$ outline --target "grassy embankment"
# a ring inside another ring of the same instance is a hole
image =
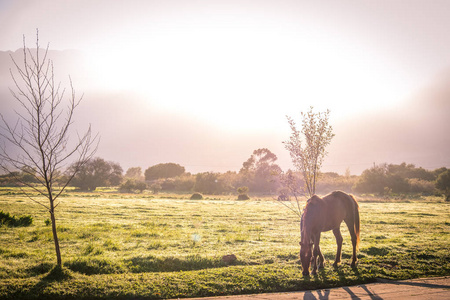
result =
[[[450,205],[439,199],[415,199],[407,201],[360,201],[361,223],[361,239],[358,270],[352,270],[349,265],[351,246],[346,227],[342,225],[344,240],[342,265],[336,270],[331,267],[336,248],[333,234],[329,232],[322,235],[321,246],[327,260],[325,270],[309,278],[302,277],[298,259],[299,226],[296,217],[281,204],[268,200],[235,201],[224,198],[195,201],[184,199],[162,199],[152,195],[128,195],[109,193],[79,193],[68,191],[58,207],[57,220],[64,267],[63,274],[54,274],[55,257],[50,227],[47,223],[48,215],[41,207],[20,194],[18,189],[0,189],[0,209],[13,215],[33,215],[33,225],[26,227],[0,227],[0,299],[31,299],[49,297],[53,299],[87,299],[92,298],[121,299],[146,297],[152,299],[302,290],[371,282],[376,278],[402,279],[450,274]],[[237,262],[227,266],[220,258],[227,254],[236,254]]]

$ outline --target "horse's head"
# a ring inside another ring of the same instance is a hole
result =
[[[312,244],[308,242],[303,242],[305,243],[300,242],[300,258],[302,266],[303,272],[302,271],[303,276],[308,276],[309,274],[309,269],[311,261],[312,255]]]

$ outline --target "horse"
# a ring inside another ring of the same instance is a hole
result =
[[[321,233],[332,230],[336,239],[337,247],[337,252],[333,266],[336,268],[341,260],[342,245],[343,239],[340,230],[340,226],[343,220],[345,222],[349,230],[353,247],[353,251],[351,267],[356,267],[357,258],[356,254],[360,239],[360,226],[359,207],[357,202],[353,196],[340,191],[336,191],[322,198],[316,195],[312,196],[307,202],[302,215],[300,225],[301,234],[300,249],[300,256],[303,272],[303,276],[309,276],[309,268],[311,263],[313,276],[317,273],[317,262],[319,269],[324,267],[324,259],[319,246]]]

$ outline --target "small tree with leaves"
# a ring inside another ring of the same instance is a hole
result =
[[[291,117],[287,117],[291,130],[291,135],[289,140],[284,142],[285,147],[289,152],[293,163],[295,167],[303,176],[305,184],[304,188],[307,195],[311,197],[315,194],[316,183],[318,179],[323,160],[327,153],[325,149],[330,144],[331,140],[334,136],[332,132],[332,127],[329,123],[329,111],[315,113],[312,106],[310,109],[307,113],[301,113],[302,119],[302,126],[301,131],[297,129],[296,124]]]
[[[69,137],[69,130],[74,121],[74,112],[83,97],[77,98],[71,82],[70,83],[70,93],[66,96],[65,89],[61,89],[61,84],[55,81],[52,61],[47,58],[49,46],[44,50],[40,49],[38,32],[37,31],[36,49],[28,49],[23,38],[23,65],[17,63],[11,55],[11,58],[15,66],[16,75],[11,69],[11,76],[14,82],[16,91],[11,90],[12,95],[20,105],[16,112],[17,120],[14,124],[9,124],[1,114],[2,123],[0,131],[2,138],[0,153],[0,168],[8,174],[16,174],[15,170],[20,170],[30,177],[34,178],[36,183],[22,180],[23,177],[18,176],[14,177],[23,186],[22,190],[31,200],[45,208],[49,212],[52,226],[52,231],[58,267],[62,265],[61,256],[56,224],[55,211],[59,203],[58,199],[79,169],[92,157],[96,150],[98,141],[97,137],[92,137],[90,125],[85,134],[78,134],[74,140]],[[74,167],[66,178],[63,171],[71,161]],[[42,195],[47,201],[41,200]],[[35,197],[36,193],[41,197]]]

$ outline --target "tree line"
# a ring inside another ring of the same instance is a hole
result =
[[[266,195],[280,195],[288,193],[282,179],[284,173],[277,163],[277,156],[268,149],[262,148],[254,151],[247,161],[243,162],[242,167],[238,172],[229,171],[224,173],[214,172],[205,172],[194,174],[185,171],[185,167],[175,163],[162,163],[151,166],[143,171],[141,167],[131,167],[125,172],[119,163],[107,161],[98,157],[90,159],[78,172],[73,178],[70,185],[82,191],[93,191],[98,187],[118,187],[119,191],[128,193],[141,192],[148,190],[154,193],[165,192],[187,193],[194,192],[206,194],[241,194],[238,190],[243,188],[251,194]],[[320,173],[317,179],[316,192],[320,194],[324,194],[334,190],[341,190],[361,194],[372,194],[384,196],[392,194],[416,194],[431,195],[442,193],[446,195],[450,186],[450,170],[444,167],[433,170],[427,170],[421,167],[417,167],[413,164],[402,163],[400,164],[379,164],[363,171],[361,175],[351,175],[348,170],[344,176],[334,172]],[[16,186],[23,182],[36,183],[35,171],[26,168],[13,174],[5,174],[0,176],[0,186]],[[288,171],[292,173],[296,180],[298,187],[306,184],[302,174],[298,172]],[[65,176],[71,176],[74,166],[70,166]],[[62,175],[61,183],[66,181]],[[16,177],[22,177],[19,182]]]

